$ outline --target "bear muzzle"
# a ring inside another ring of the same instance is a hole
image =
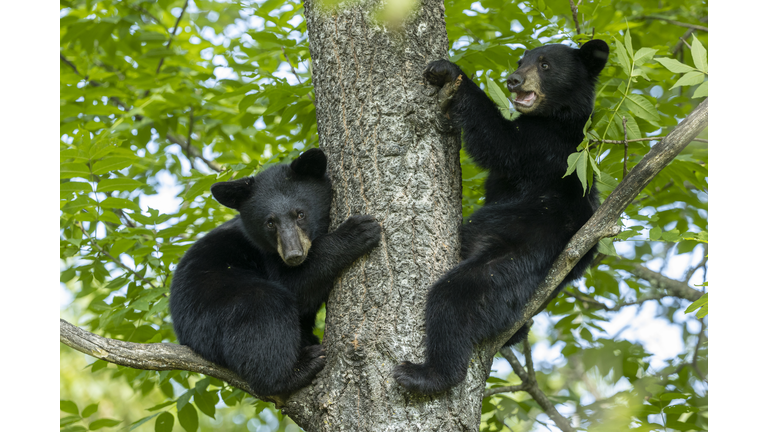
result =
[[[303,263],[306,258],[312,242],[302,228],[294,226],[287,229],[279,230],[277,234],[277,249],[278,253],[284,262],[289,266],[297,266]]]

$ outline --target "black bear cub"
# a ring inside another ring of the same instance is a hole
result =
[[[381,228],[372,216],[359,215],[350,217],[332,233],[328,233],[332,188],[326,172],[326,157],[320,149],[309,149],[288,165],[273,166],[254,177],[213,184],[211,191],[217,202],[239,211],[238,216],[216,228],[195,243],[182,258],[175,272],[171,287],[170,310],[178,340],[206,359],[231,369],[247,381],[257,395],[285,395],[309,384],[325,364],[324,351],[313,331],[317,311],[326,300],[338,274],[355,260],[373,249],[379,243]]]
[[[488,170],[485,205],[473,214],[462,228],[461,262],[433,285],[428,293],[426,311],[426,361],[422,364],[404,362],[396,367],[392,375],[408,390],[424,394],[433,394],[446,390],[464,380],[474,344],[502,333],[519,319],[526,303],[568,241],[591,216],[599,204],[595,188],[585,195],[577,175],[565,176],[568,157],[583,139],[583,128],[593,109],[597,77],[606,64],[609,50],[605,41],[592,40],[577,50],[564,45],[546,45],[526,52],[518,64],[518,69],[507,78],[507,87],[517,95],[514,104],[521,115],[512,122],[504,118],[495,103],[454,64],[442,59],[429,64],[423,76],[429,84],[441,88],[440,96],[450,96],[441,105],[455,125],[463,131],[464,148],[477,164]],[[577,264],[559,288],[581,276],[594,256],[595,248]],[[529,329],[525,326],[505,344],[510,345],[525,338]]]

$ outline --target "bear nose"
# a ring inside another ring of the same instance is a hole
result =
[[[301,250],[293,250],[285,253],[284,259],[287,264],[292,266],[297,265],[303,262],[304,256]]]
[[[516,72],[511,75],[507,78],[507,86],[510,91],[514,90],[513,89],[518,87],[524,83],[524,77]]]

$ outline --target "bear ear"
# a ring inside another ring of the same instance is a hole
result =
[[[290,166],[291,170],[300,175],[306,175],[319,178],[323,177],[326,171],[327,165],[327,160],[323,151],[317,148],[313,148],[304,152],[293,161]]]
[[[596,77],[602,70],[605,66],[609,55],[609,48],[606,42],[598,39],[594,39],[584,44],[579,50],[579,55],[584,65],[585,65],[591,76]]]
[[[221,204],[227,207],[239,210],[242,204],[252,195],[254,180],[252,177],[247,177],[238,180],[214,183],[210,189],[215,199]]]

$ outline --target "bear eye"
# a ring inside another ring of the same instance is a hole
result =
[[[541,63],[541,68],[545,70],[548,69],[549,69],[549,64],[545,62]]]
[[[272,227],[273,229],[275,225],[273,221],[273,220],[269,219],[271,220],[268,220],[266,226],[267,224],[267,227],[271,229]]]
[[[305,212],[299,211],[297,215],[297,219],[299,220],[304,219],[305,215],[304,213]]]

